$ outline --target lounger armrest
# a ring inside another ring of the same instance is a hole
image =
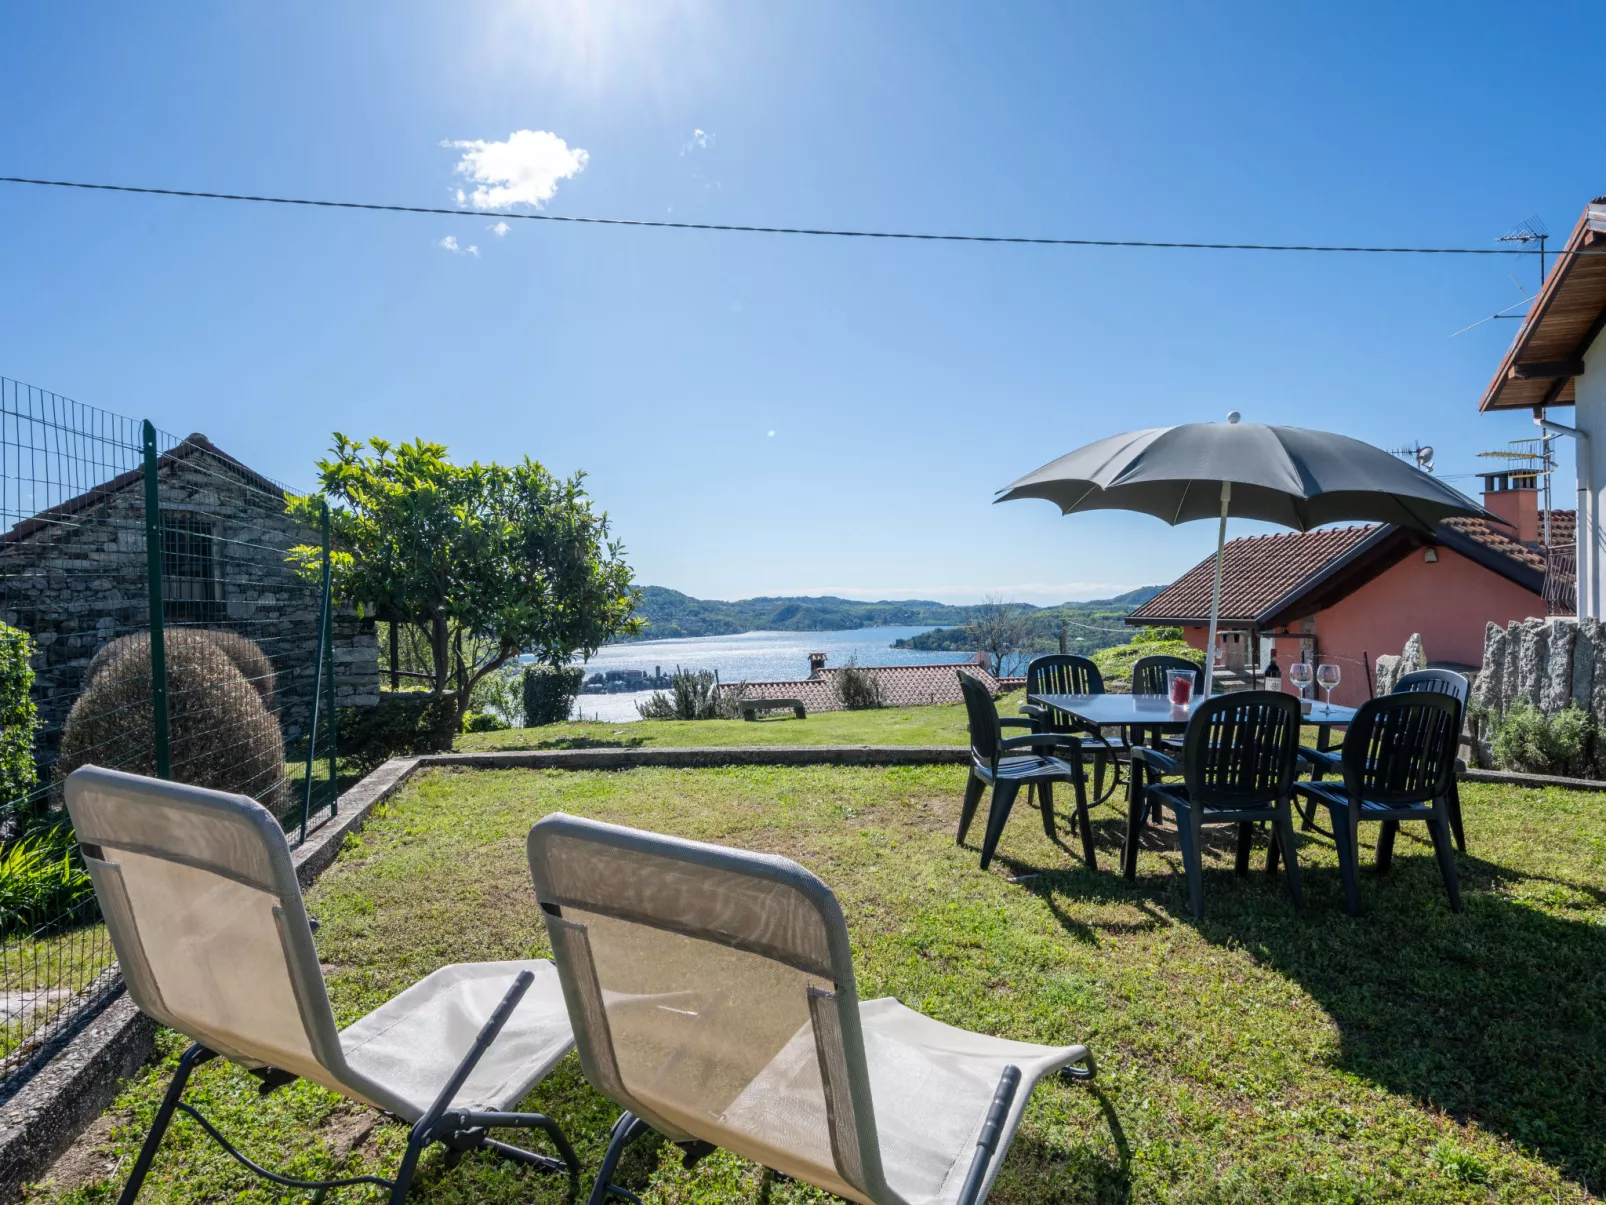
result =
[[[1338,751],[1323,751],[1304,746],[1298,748],[1298,759],[1316,769],[1326,772],[1342,772],[1342,754]]]
[[[517,975],[509,989],[477,1035],[473,1044],[440,1092],[429,1110],[415,1125],[411,1141],[433,1141],[435,1128],[447,1110],[451,1102],[497,1037],[534,980],[533,973],[525,969]]]
[[[1131,760],[1134,765],[1142,764],[1150,770],[1153,776],[1173,776],[1183,774],[1181,763],[1175,758],[1158,750],[1148,747],[1138,746],[1131,749]]]
[[[1020,1084],[1021,1074],[1019,1068],[1011,1064],[1005,1067],[977,1140],[976,1152],[955,1205],[975,1205],[986,1177],[986,1172],[1003,1135],[1003,1127]]]

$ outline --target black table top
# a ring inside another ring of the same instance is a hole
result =
[[[1141,695],[1106,693],[1102,694],[1029,694],[1027,701],[1071,714],[1090,724],[1098,726],[1126,726],[1180,730],[1185,728],[1201,699],[1195,695],[1185,707],[1172,706],[1167,695]],[[1313,701],[1302,722],[1315,725],[1348,724],[1356,714],[1356,709]]]

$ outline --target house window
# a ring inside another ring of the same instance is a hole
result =
[[[184,512],[162,512],[162,590],[164,619],[176,622],[215,622],[224,618],[224,606],[218,577],[213,524],[201,516]]]

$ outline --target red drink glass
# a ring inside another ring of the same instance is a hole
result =
[[[1175,670],[1167,670],[1169,699],[1173,706],[1182,707],[1186,706],[1190,703],[1193,684],[1193,676],[1191,672]]]

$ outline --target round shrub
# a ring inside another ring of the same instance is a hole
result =
[[[469,711],[463,716],[462,729],[463,733],[475,733],[507,730],[511,726],[493,711]]]
[[[567,721],[571,715],[575,699],[579,693],[583,678],[583,669],[578,666],[554,666],[542,664],[534,664],[524,667],[522,683],[525,727],[530,727]]]
[[[211,642],[227,657],[257,692],[265,708],[272,712],[276,690],[276,675],[271,661],[256,642],[233,631],[184,627],[167,629],[164,635],[164,647],[172,649],[175,640],[187,640],[199,637]],[[140,655],[148,658],[149,632],[137,632],[112,641],[94,655],[85,671],[84,684],[86,689],[111,658],[128,655],[129,650],[141,649]]]
[[[170,760],[173,780],[250,796],[280,815],[288,804],[282,732],[257,692],[226,653],[205,632],[180,628],[166,632],[165,649],[167,674]],[[124,638],[109,645],[65,722],[57,769],[60,777],[87,763],[148,775],[156,772],[149,637],[143,634]]]

